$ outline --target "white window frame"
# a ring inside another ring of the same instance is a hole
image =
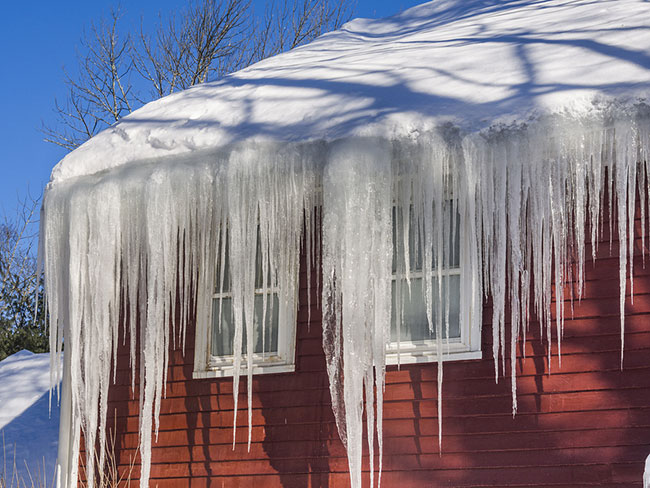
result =
[[[288,303],[283,303],[279,287],[261,288],[255,288],[255,296],[261,296],[266,293],[269,302],[276,293],[279,299],[278,322],[278,349],[277,354],[263,353],[255,353],[253,357],[253,367],[252,374],[271,374],[295,372],[295,359],[297,320],[298,276],[292,276],[291,280],[293,287]],[[213,294],[201,289],[201,293],[209,293],[208,300],[199,299],[198,303],[206,303],[202,310],[197,311],[196,337],[195,344],[195,361],[193,375],[193,379],[232,377],[234,373],[234,365],[233,356],[216,356],[212,354],[212,337],[214,300],[232,297],[232,291],[220,292],[212,285]],[[243,353],[241,362],[240,375],[248,374],[247,361],[247,355]],[[271,311],[267,303],[267,314]]]
[[[460,275],[460,339],[443,340],[443,361],[475,360],[482,358],[481,343],[481,325],[482,289],[476,288],[480,281],[479,276],[480,264],[468,237],[472,235],[468,225],[468,219],[460,215],[459,220],[460,257],[458,267],[445,271],[443,275]],[[297,307],[299,287],[298,276],[292,277],[293,289],[291,295],[292,299],[285,305],[280,299],[278,315],[278,354],[255,354],[254,359],[253,374],[269,374],[295,372],[295,365],[297,318]],[[207,378],[232,377],[234,368],[232,357],[220,357],[212,355],[213,301],[221,297],[226,298],[231,296],[230,292],[210,292],[202,289],[198,293],[209,293],[207,300],[199,298],[199,303],[206,304],[197,311],[195,351],[195,362],[193,375],[194,379]],[[398,348],[396,342],[390,342],[386,349],[386,365],[394,365],[438,362],[438,356],[436,340],[418,341],[401,340]],[[277,287],[255,289],[255,295],[278,293]],[[243,355],[240,374],[247,374],[246,355]],[[412,271],[409,276],[422,279],[424,271]],[[212,284],[210,290],[216,289]]]
[[[442,361],[474,360],[482,358],[480,312],[478,307],[482,307],[481,298],[481,293],[472,286],[479,282],[479,266],[476,257],[472,252],[469,244],[467,219],[460,215],[458,223],[460,244],[459,266],[443,271],[443,278],[455,275],[460,276],[460,308],[459,312],[460,330],[460,338],[443,339],[443,350]],[[395,341],[389,342],[386,349],[386,365],[392,365],[413,364],[438,362],[437,341],[432,339],[421,341],[400,340],[399,344]],[[410,271],[410,278],[423,279],[425,275],[425,271]],[[393,274],[392,280],[397,280],[397,275]],[[437,271],[433,270],[429,272],[435,275]]]

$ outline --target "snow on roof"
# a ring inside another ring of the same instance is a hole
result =
[[[205,149],[215,149],[248,139],[283,141],[331,140],[354,135],[391,137],[409,135],[450,122],[471,133],[496,124],[522,122],[546,113],[590,114],[613,102],[624,105],[646,100],[650,97],[650,3],[639,0],[581,1],[559,0],[440,0],[417,6],[397,15],[381,20],[357,19],[303,47],[278,55],[220,80],[203,84],[147,104],[65,157],[53,170],[52,182],[89,174],[137,161]]]

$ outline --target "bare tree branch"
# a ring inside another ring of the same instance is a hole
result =
[[[91,24],[89,32],[85,33],[82,39],[82,49],[85,54],[78,54],[79,70],[77,77],[64,71],[69,93],[64,105],[55,100],[56,126],[43,125],[45,140],[70,150],[75,148],[134,109],[134,104],[140,104],[132,92],[133,87],[130,77],[133,67],[133,62],[130,56],[130,36],[121,37],[119,32],[120,10],[113,10],[108,21],[102,20],[97,24]]]
[[[48,344],[44,315],[42,284],[38,271],[33,249],[37,236],[37,211],[40,205],[39,200],[28,197],[21,202],[15,215],[4,215],[0,225],[0,361],[8,355],[25,348],[36,352],[43,352],[47,350]]]
[[[35,225],[35,215],[39,205],[39,200],[28,197],[24,201],[20,202],[18,214],[14,220],[5,215],[4,220],[0,225],[0,317],[4,314],[10,305],[8,297],[13,297],[17,294],[23,297],[34,291],[34,285],[37,281],[36,270],[36,265],[33,255],[33,248],[37,232]]]
[[[52,126],[43,124],[42,130],[46,141],[72,150],[125,115],[147,102],[194,85],[217,79],[260,60],[310,41],[325,32],[339,27],[352,15],[351,3],[344,0],[268,0],[263,16],[256,18],[249,0],[191,0],[186,9],[165,19],[161,17],[153,35],[147,33],[142,22],[138,34],[122,34],[120,30],[121,11],[113,10],[108,21],[92,24],[82,40],[82,53],[78,54],[79,72],[75,78],[66,72],[65,82],[69,91],[64,105],[55,100],[56,123]]]
[[[162,96],[213,79],[217,79],[237,68],[236,63],[230,62],[241,50],[249,25],[247,17],[250,7],[250,0],[227,0],[220,2],[212,0],[190,3],[187,9],[179,15],[171,17],[166,24],[161,21],[154,37],[150,38],[141,30],[138,43],[133,46],[134,50],[132,54],[137,71],[152,84],[155,95]]]
[[[344,23],[350,19],[354,9],[354,3],[343,0],[272,0],[266,7],[264,14],[256,24],[249,46],[250,63],[252,63],[309,42],[326,32],[337,29]]]

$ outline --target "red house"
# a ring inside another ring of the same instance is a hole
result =
[[[54,345],[65,348],[59,463],[59,486],[102,485],[102,474],[115,472],[124,485],[171,487],[236,486],[334,487],[389,486],[641,486],[650,444],[650,272],[644,267],[648,248],[650,117],[650,5],[640,1],[548,1],[506,2],[433,1],[384,20],[357,19],[311,43],[214,82],[203,84],[146,105],[68,155],[54,170],[44,199],[41,243]]]

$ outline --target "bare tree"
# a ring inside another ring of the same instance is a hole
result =
[[[247,14],[250,8],[250,2],[243,0],[225,0],[225,2],[205,1],[198,3],[191,3],[188,8],[179,15],[172,15],[166,24],[161,21],[153,38],[147,36],[141,28],[138,44],[134,45],[132,53],[136,68],[140,74],[152,87],[154,96],[160,97],[224,75],[236,68],[238,55],[245,43],[245,34],[249,28]]]
[[[121,12],[113,9],[109,20],[93,24],[83,38],[79,62],[79,73],[75,78],[66,73],[67,98],[64,104],[55,102],[56,124],[42,126],[46,141],[72,150],[125,115],[149,101],[200,83],[212,81],[267,57],[308,42],[325,32],[340,27],[352,14],[351,3],[344,0],[270,0],[261,16],[257,18],[249,0],[192,0],[186,9],[165,19],[161,18],[153,35],[147,33],[142,23],[138,34],[122,33],[120,28]]]
[[[353,3],[342,0],[271,0],[266,6],[263,16],[257,19],[249,45],[249,57],[248,62],[252,63],[288,50],[310,41],[328,31],[339,28],[346,21],[350,18],[353,12]]]
[[[20,204],[16,216],[5,216],[0,225],[0,360],[21,349],[28,349],[34,352],[47,351],[48,343],[43,312],[42,286],[33,249],[37,234],[37,224],[36,217],[40,202],[36,199],[28,198]]]
[[[70,150],[74,149],[91,137],[133,110],[140,102],[133,92],[131,74],[133,70],[133,62],[130,51],[131,43],[129,34],[122,37],[119,28],[121,14],[119,10],[112,10],[109,21],[101,20],[98,24],[92,23],[89,31],[84,34],[81,47],[82,54],[78,53],[79,69],[77,77],[65,72],[65,82],[68,88],[68,96],[63,106],[55,100],[55,111],[58,121],[57,128],[44,127],[45,140]]]

